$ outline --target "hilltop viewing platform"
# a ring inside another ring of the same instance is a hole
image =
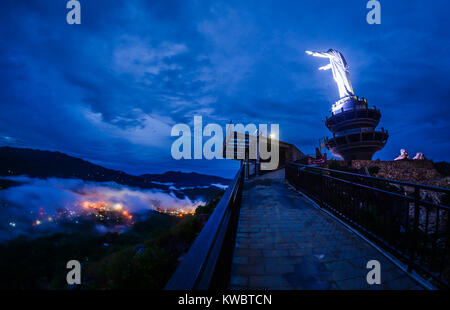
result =
[[[324,168],[287,161],[285,167],[274,171],[248,174],[248,160],[240,169],[199,235],[166,286],[166,289],[226,289],[331,290],[343,289],[410,290],[434,289],[448,286],[449,271],[448,222],[450,208],[445,200],[450,191],[446,188]],[[378,281],[372,282],[375,268]],[[435,200],[424,199],[429,196]]]
[[[244,186],[229,285],[229,289],[304,289],[311,290],[334,289],[425,289],[422,285],[390,260],[364,239],[349,229],[343,224],[316,206],[312,201],[293,189],[285,179],[285,170],[283,169],[245,180]],[[381,267],[381,285],[368,285],[366,278],[367,274],[370,270],[365,267],[370,260],[379,260]]]

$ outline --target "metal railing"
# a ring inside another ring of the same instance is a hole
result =
[[[439,198],[443,195],[450,195],[450,189],[385,179],[288,162],[286,168],[286,178],[289,183],[306,194],[320,205],[387,250],[408,265],[409,271],[414,270],[438,286],[448,287],[450,275],[450,250],[449,239],[450,229],[449,218],[450,207],[439,204]]]
[[[223,196],[180,264],[165,287],[166,290],[188,290],[225,289],[228,283],[234,246],[240,207],[244,177],[244,169],[241,167]]]

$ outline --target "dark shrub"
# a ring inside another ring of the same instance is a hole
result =
[[[342,168],[339,162],[340,161],[334,160],[333,160],[328,163],[328,168],[334,170],[342,170]]]
[[[380,170],[380,167],[378,166],[372,166],[368,168],[369,174],[372,176],[376,176]]]
[[[444,162],[440,162],[434,163],[434,166],[437,171],[444,176],[450,176],[450,163],[446,162],[442,161]]]

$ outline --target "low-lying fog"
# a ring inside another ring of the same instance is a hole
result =
[[[23,183],[18,186],[14,186],[0,191],[0,240],[10,239],[19,235],[35,236],[60,231],[76,231],[78,227],[88,226],[96,232],[119,231],[131,226],[139,219],[151,214],[150,210],[178,210],[193,211],[196,207],[205,203],[199,200],[193,201],[186,197],[181,199],[176,197],[172,191],[168,193],[157,190],[146,190],[128,187],[112,182],[103,183],[89,182],[77,179],[62,179],[58,178],[40,179],[21,176],[3,178]]]

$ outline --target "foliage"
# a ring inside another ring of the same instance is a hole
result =
[[[371,176],[376,176],[380,170],[381,168],[378,166],[370,166],[372,167],[368,167],[368,171]]]
[[[446,162],[442,161],[444,162],[440,162],[434,163],[434,166],[437,171],[444,176],[450,176],[450,163]]]
[[[89,266],[87,272],[87,283],[85,287],[91,289],[162,289],[174,271],[177,265],[177,259],[181,254],[187,250],[197,235],[199,230],[195,216],[188,216],[179,223],[170,229],[147,240],[142,244],[132,247],[130,246],[120,251],[116,252]]]
[[[196,214],[211,214],[223,196],[225,192],[226,191],[222,191],[221,193],[214,198],[209,201],[205,206],[200,206],[196,208]]]
[[[446,206],[450,206],[450,195],[446,193],[441,197],[441,204]]]
[[[340,161],[335,160],[331,160],[328,164],[328,169],[335,170],[343,170],[339,162]]]
[[[0,273],[2,277],[0,284],[0,289],[65,289],[67,286],[65,278],[67,270],[65,265],[69,260],[76,259],[82,263],[82,288],[124,288],[132,282],[136,283],[129,288],[143,287],[144,284],[151,288],[161,287],[174,268],[179,253],[189,246],[196,234],[194,222],[194,218],[181,220],[165,214],[156,213],[146,220],[138,223],[130,231],[123,233],[110,233],[100,236],[93,236],[87,233],[58,233],[33,239],[22,237],[0,244]],[[173,251],[169,248],[173,241],[166,246],[161,242],[168,233],[170,238],[175,239],[179,238],[183,246],[181,250]],[[145,244],[143,254],[133,255],[134,244]],[[98,265],[97,262],[102,262],[106,258],[107,263]],[[102,275],[108,275],[108,280],[103,280]],[[187,234],[182,237],[178,234]]]

